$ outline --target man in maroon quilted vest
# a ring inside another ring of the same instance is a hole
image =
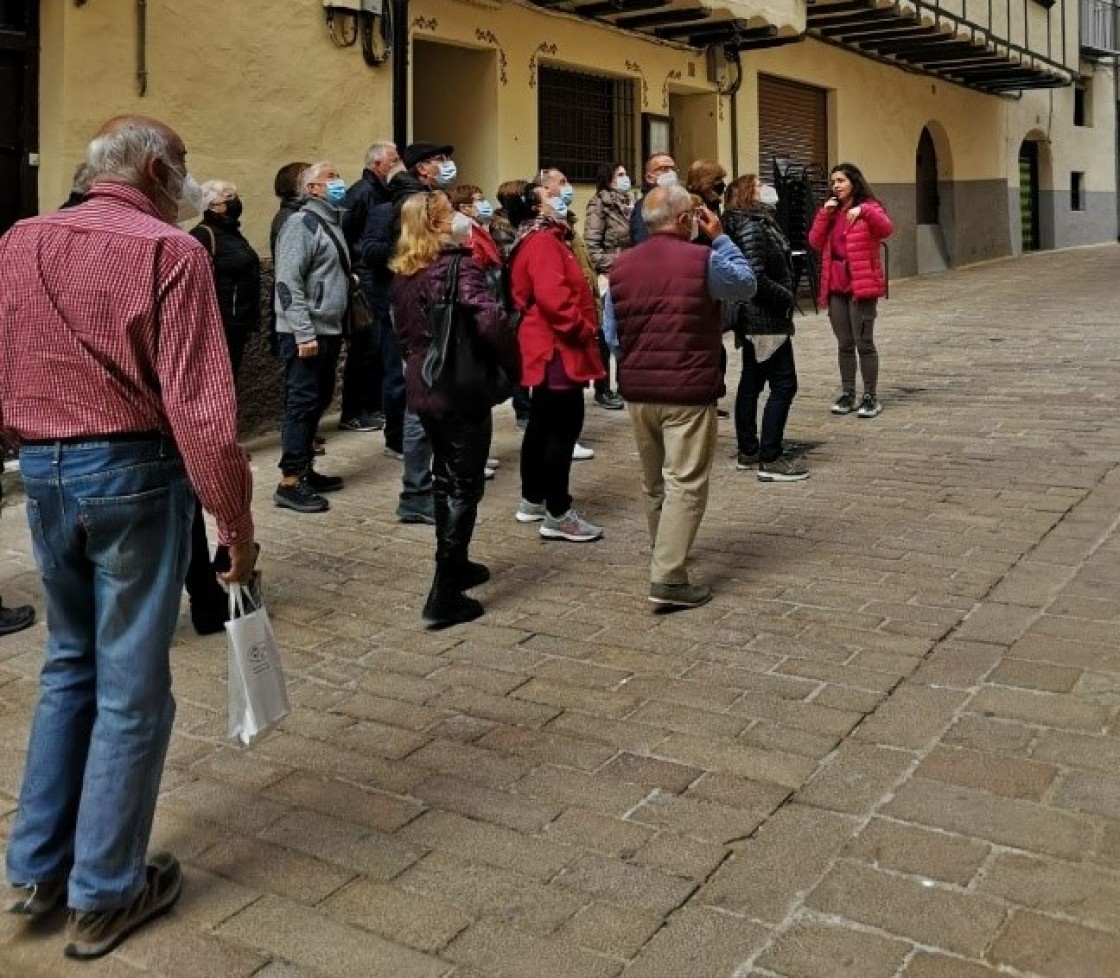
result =
[[[642,217],[651,233],[650,238],[620,255],[612,267],[603,320],[604,335],[618,357],[619,390],[629,409],[642,467],[642,482],[652,546],[650,601],[660,610],[696,607],[712,599],[709,586],[690,582],[685,564],[705,510],[717,428],[716,400],[724,388],[719,356],[722,346],[720,302],[751,299],[757,286],[750,264],[723,231],[719,218],[706,208],[695,209],[690,194],[680,186],[653,189],[642,201]],[[692,243],[700,231],[713,242],[710,248]]]

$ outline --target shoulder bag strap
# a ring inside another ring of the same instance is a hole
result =
[[[320,226],[330,239],[338,252],[343,269],[349,279],[351,273],[351,266],[347,250],[328,224],[320,215],[316,214],[312,211],[306,211]]]

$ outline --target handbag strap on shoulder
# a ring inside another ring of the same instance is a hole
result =
[[[448,269],[443,298],[444,304],[450,304],[454,303],[458,295],[458,285],[460,268],[460,264],[463,256],[460,254],[456,254],[452,258]]]
[[[304,212],[309,214],[319,225],[325,233],[331,240],[338,252],[341,264],[346,275],[349,278],[351,274],[351,265],[348,253],[346,248],[327,223],[320,215],[314,213],[313,211],[308,210]]]

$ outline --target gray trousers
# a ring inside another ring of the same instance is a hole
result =
[[[879,365],[878,353],[874,343],[874,327],[877,311],[877,299],[855,299],[849,296],[833,294],[829,296],[828,312],[831,325],[838,344],[838,361],[843,391],[855,391],[857,356],[865,393],[876,394]]]

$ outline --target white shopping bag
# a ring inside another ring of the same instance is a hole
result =
[[[229,735],[248,745],[267,732],[290,712],[290,706],[278,649],[269,618],[262,602],[255,600],[249,587],[234,583],[229,586],[229,620],[225,625],[228,635],[228,673]]]

